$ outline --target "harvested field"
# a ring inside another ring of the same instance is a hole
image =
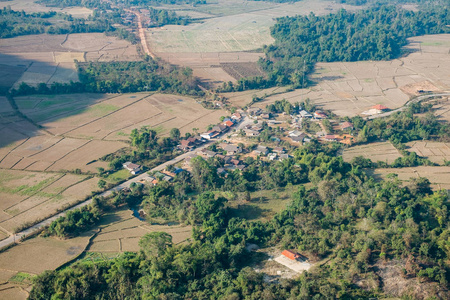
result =
[[[434,163],[443,164],[447,161],[450,161],[450,143],[437,142],[423,141],[415,141],[407,143],[406,142],[407,150],[415,152],[420,156],[427,158]]]
[[[246,77],[263,76],[266,74],[259,68],[257,63],[247,62],[249,63],[222,63],[221,65],[224,70],[234,78],[238,80],[241,78]]]
[[[63,174],[38,172],[32,172],[2,169],[0,172],[0,196],[2,200],[0,207],[1,211],[0,216],[0,229],[2,232],[0,238],[4,238],[12,232],[17,227],[29,222],[45,217],[63,207],[80,200],[89,195],[93,191],[97,189],[97,178],[90,179],[84,175]]]
[[[256,62],[264,53],[243,52],[247,51],[255,51],[265,45],[272,44],[274,40],[270,35],[270,28],[275,22],[275,18],[289,15],[308,14],[312,11],[318,15],[335,12],[342,8],[351,9],[360,9],[346,5],[327,1],[306,0],[296,3],[276,3],[256,1],[232,0],[220,0],[216,2],[198,6],[184,5],[179,6],[165,5],[162,8],[176,11],[181,14],[204,18],[202,23],[193,23],[187,26],[170,25],[159,28],[152,28],[147,30],[147,41],[152,52],[163,59],[173,64],[191,67],[195,76],[199,77],[210,88],[214,88],[226,81],[235,81],[231,78],[248,73],[259,75],[254,69],[250,73],[247,68],[238,67],[238,70],[216,68],[220,63],[234,63],[238,64],[252,62]],[[231,76],[226,72],[231,71]],[[227,58],[227,54],[232,56]]]
[[[364,145],[360,145],[352,147],[345,149],[342,156],[343,156],[344,161],[349,162],[355,157],[362,156],[370,159],[374,162],[381,161],[390,164],[394,162],[394,160],[402,156],[396,148],[389,142],[377,142]]]
[[[429,179],[434,190],[438,190],[443,189],[450,190],[450,167],[444,166],[434,167],[436,166],[420,166],[416,167],[405,168],[385,169],[377,169],[374,171],[367,172],[377,178],[381,178],[385,179],[388,174],[393,173],[398,174],[398,179],[407,184],[411,178],[425,177]]]
[[[93,240],[91,245],[88,250],[90,252],[104,252],[106,253],[111,252],[115,253],[129,251],[135,252],[139,251],[138,243],[140,238],[148,232],[163,231],[169,233],[172,237],[173,243],[177,244],[185,241],[191,237],[192,227],[190,226],[181,226],[175,225],[171,226],[163,225],[150,225],[132,216],[132,212],[127,209],[121,209],[113,213],[109,214],[104,217],[101,226],[102,230]]]
[[[450,122],[450,104],[449,97],[444,97],[434,102],[434,104],[433,108],[435,116],[437,116],[439,120],[447,122]]]
[[[37,35],[21,36],[2,40],[0,47],[0,65],[4,65],[0,73],[0,77],[9,79],[1,84],[9,87],[14,85],[16,89],[22,81],[30,85],[36,85],[42,82],[49,84],[55,82],[68,83],[71,81],[78,81],[78,76],[74,60],[82,62],[89,61],[130,61],[141,60],[137,53],[136,46],[124,40],[120,40],[114,37],[108,36],[101,33],[85,33],[81,34],[57,35]]]
[[[12,271],[23,272],[34,274],[39,274],[46,270],[53,270],[78,255],[84,250],[88,243],[89,237],[95,233],[93,231],[89,231],[78,237],[66,240],[61,240],[54,238],[46,238],[38,237],[27,240],[14,247],[11,248],[0,254],[0,270],[4,269]]]
[[[218,52],[196,53],[182,53],[162,52],[156,54],[164,60],[174,64],[179,65],[193,69],[193,75],[199,77],[201,81],[209,87],[214,88],[220,85],[224,82],[232,81],[233,83],[236,79],[226,72],[222,65],[225,64],[239,64],[256,63],[263,54],[261,53],[245,52]]]
[[[404,57],[392,61],[350,62],[320,63],[316,64],[316,70],[309,78],[317,84],[309,89],[301,89],[290,92],[269,97],[264,101],[256,105],[262,107],[284,98],[292,103],[299,102],[303,99],[309,98],[320,108],[330,110],[340,116],[354,116],[360,114],[376,104],[381,104],[393,109],[403,106],[412,96],[419,95],[418,90],[437,91],[443,91],[450,90],[450,80],[447,74],[450,70],[450,58],[447,53],[450,49],[448,42],[450,34],[417,37],[409,39],[410,43],[406,48],[416,51]]]
[[[0,2],[0,8],[4,8],[10,6],[12,10],[19,11],[24,11],[28,13],[53,11],[58,12],[70,14],[74,17],[79,18],[86,18],[92,14],[92,10],[84,7],[75,7],[75,6],[63,8],[53,7],[47,7],[44,5],[37,4],[35,0],[11,0],[9,1],[4,1]]]

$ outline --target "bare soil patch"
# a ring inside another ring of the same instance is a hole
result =
[[[378,142],[365,145],[360,145],[352,147],[345,149],[342,156],[343,156],[344,161],[349,162],[355,157],[360,156],[371,159],[374,162],[380,161],[389,163],[390,164],[394,162],[396,158],[403,157],[396,148],[389,142]]]
[[[255,62],[250,62],[246,63],[221,63],[222,68],[235,79],[238,80],[241,78],[246,77],[263,76],[266,74],[257,66],[259,65]]]

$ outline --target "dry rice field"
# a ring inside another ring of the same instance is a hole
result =
[[[151,225],[132,216],[132,212],[127,209],[122,209],[104,217],[104,222],[100,225],[101,231],[93,240],[87,251],[89,252],[102,253],[121,253],[127,251],[137,252],[139,249],[138,243],[140,238],[147,233],[159,231],[163,231],[172,235],[172,240],[174,244],[178,244],[184,242],[191,237],[192,227],[190,226],[170,225]]]
[[[213,88],[226,81],[236,81],[236,71],[226,67],[224,69],[221,64],[234,64],[238,70],[245,69],[249,63],[254,63],[264,54],[259,50],[264,45],[272,44],[274,40],[270,34],[270,28],[275,22],[275,18],[289,15],[308,14],[312,11],[319,15],[331,13],[343,8],[352,10],[356,8],[347,5],[326,1],[307,0],[292,4],[283,4],[257,1],[231,0],[220,0],[215,3],[193,7],[188,5],[184,6],[173,6],[167,5],[162,8],[175,10],[182,15],[189,15],[193,17],[204,18],[201,22],[189,24],[188,26],[174,25],[169,25],[159,28],[152,28],[147,30],[147,41],[152,52],[163,59],[171,63],[192,68],[194,75],[199,77],[207,86]],[[260,74],[253,68],[251,76]]]
[[[390,164],[397,158],[402,156],[396,148],[389,142],[377,142],[365,145],[361,145],[352,147],[345,149],[342,156],[343,156],[344,161],[349,162],[355,157],[362,156],[370,159],[374,162],[380,161],[385,162]]]
[[[193,98],[171,95],[140,93],[138,94],[115,94],[103,95],[99,94],[43,95],[17,97],[15,100],[20,111],[39,126],[39,128],[16,115],[5,98],[0,98],[2,105],[0,111],[0,197],[3,201],[0,206],[0,239],[6,238],[16,228],[24,224],[47,216],[66,206],[81,200],[97,189],[98,177],[91,178],[86,175],[74,175],[68,172],[78,169],[84,172],[97,173],[99,167],[108,168],[108,163],[98,160],[103,156],[129,146],[128,141],[131,130],[145,126],[153,127],[160,135],[168,135],[171,128],[178,127],[183,134],[197,127],[201,131],[211,124],[216,123],[225,112],[218,110],[206,110]]]
[[[67,83],[71,81],[78,81],[78,76],[74,60],[82,62],[89,61],[131,61],[140,60],[135,46],[124,40],[120,40],[114,37],[110,37],[100,33],[86,33],[82,34],[56,35],[36,35],[22,36],[6,39],[2,39],[0,46],[0,78],[2,86],[14,86],[16,89],[22,81],[30,85],[36,85],[42,82],[49,84],[56,82]]]
[[[315,71],[309,78],[317,84],[309,89],[299,89],[288,93],[280,94],[269,97],[255,106],[263,107],[278,100],[285,99],[293,103],[309,98],[320,108],[332,111],[339,116],[354,116],[360,114],[376,104],[382,104],[392,109],[403,106],[411,97],[417,95],[419,90],[436,91],[450,91],[450,78],[447,74],[450,70],[450,57],[447,53],[450,49],[449,34],[416,37],[409,39],[410,43],[407,48],[415,51],[404,57],[390,61],[352,62],[318,63]]]
[[[442,164],[446,161],[450,161],[450,143],[437,142],[423,141],[415,141],[407,143],[406,142],[407,150],[415,152],[420,156],[427,158],[431,161],[435,163]]]
[[[19,272],[27,274],[31,276],[37,275],[46,270],[53,270],[82,253],[89,242],[89,237],[93,235],[95,231],[91,231],[85,233],[78,237],[67,240],[61,240],[53,238],[46,238],[38,237],[27,240],[4,252],[0,253],[0,299],[27,299],[32,284],[29,280],[22,282],[15,282],[14,278]]]
[[[0,8],[4,8],[10,6],[12,10],[19,11],[25,11],[26,13],[43,12],[53,11],[58,12],[70,14],[74,17],[79,18],[86,18],[92,14],[92,10],[84,7],[77,7],[75,6],[63,8],[53,7],[47,7],[44,5],[37,4],[35,0],[11,0],[5,1],[0,2]]]
[[[61,173],[36,172],[13,170],[0,169],[0,197],[2,200],[0,204],[0,239],[6,238],[18,227],[26,223],[41,219],[55,213],[60,209],[68,205],[72,205],[87,196],[93,191],[97,189],[98,178],[91,178],[85,175],[80,175]]]
[[[411,178],[425,177],[429,179],[434,190],[438,190],[443,189],[450,190],[450,167],[444,166],[440,166],[436,167],[432,166],[419,166],[417,167],[404,168],[386,169],[377,169],[370,173],[376,178],[381,178],[385,179],[388,174],[393,173],[398,174],[398,179],[407,184]]]

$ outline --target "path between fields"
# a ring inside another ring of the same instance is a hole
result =
[[[370,120],[389,116],[397,112],[405,110],[410,104],[420,102],[429,98],[440,97],[446,96],[450,96],[450,92],[445,92],[443,93],[429,94],[416,97],[412,99],[405,103],[402,107],[392,110],[388,112],[370,116],[365,118],[366,120]]]
[[[1,241],[0,242],[0,249],[11,245],[18,241],[22,238],[30,235],[41,229],[46,226],[50,225],[54,221],[68,212],[88,205],[92,202],[92,198],[87,200],[56,215],[46,219],[37,224],[11,236]],[[138,182],[144,178],[148,176],[146,172],[128,180],[104,192],[99,195],[105,197],[111,195],[114,191],[118,191],[124,188],[129,188],[133,182]],[[171,160],[161,164],[150,170],[148,172],[158,171],[162,170],[169,165],[174,164],[190,156],[193,152],[187,152],[176,157]],[[252,121],[250,118],[246,117],[236,128],[237,132],[241,129],[247,124],[251,123]],[[207,141],[201,146],[195,149],[196,152],[205,148],[210,144],[217,141],[216,139]]]

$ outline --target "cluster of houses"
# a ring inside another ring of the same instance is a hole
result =
[[[231,117],[232,118],[225,118],[222,123],[216,125],[210,130],[206,132],[201,134],[200,137],[205,139],[208,140],[215,138],[229,131],[234,125],[238,123],[242,120],[242,116],[238,113],[234,113]]]

